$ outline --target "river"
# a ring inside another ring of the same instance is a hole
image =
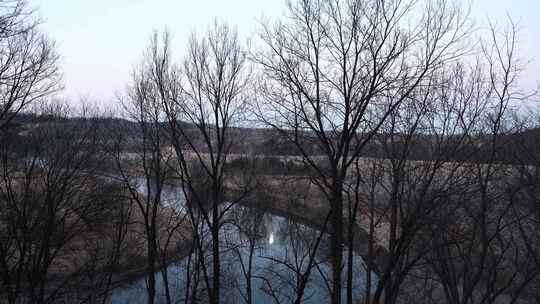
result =
[[[245,303],[251,294],[251,303],[291,303],[296,299],[299,289],[299,283],[309,267],[311,256],[321,234],[317,229],[283,216],[274,214],[261,209],[237,205],[222,204],[221,209],[227,208],[220,233],[221,271],[221,303]],[[166,268],[171,301],[175,303],[185,303],[187,295],[192,302],[207,302],[202,263],[198,263],[202,258],[194,254],[171,264]],[[331,274],[329,255],[329,236],[324,233],[315,253],[307,284],[302,299],[302,303],[328,303]],[[110,302],[114,304],[147,303],[146,278],[142,277],[112,291]],[[362,258],[354,254],[353,261],[353,296],[356,300],[360,299],[365,289],[366,275]],[[211,239],[208,229],[202,229],[200,233],[203,240],[205,266],[211,271]],[[171,188],[164,191],[165,204],[172,206],[176,202],[176,208],[185,208],[182,198],[178,196],[179,190]],[[162,272],[156,274],[157,288],[156,303],[166,303],[165,288]],[[343,298],[346,299],[346,271],[343,271]],[[247,282],[251,282],[251,290],[247,289]],[[372,273],[374,283],[377,276]],[[146,192],[141,187],[140,192]],[[348,256],[345,250],[344,257]]]

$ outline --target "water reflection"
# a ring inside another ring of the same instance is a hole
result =
[[[222,289],[222,303],[292,303],[301,293],[302,303],[315,303],[328,302],[331,271],[328,255],[329,239],[323,235],[317,250],[312,250],[318,245],[317,240],[321,234],[317,230],[281,216],[274,215],[259,209],[235,206],[228,212],[221,231]],[[211,238],[203,228],[204,251],[200,254],[194,253],[181,261],[171,264],[167,270],[172,303],[180,303],[207,302],[202,266],[211,269]],[[147,301],[146,294],[145,279],[141,278],[125,287],[116,289],[111,298],[111,302],[116,304],[131,303],[143,303]],[[365,275],[361,257],[355,255],[354,260],[355,273],[353,283],[354,297],[358,300],[363,292]],[[165,292],[162,277],[157,275],[157,294],[156,303],[166,303]],[[342,295],[345,297],[345,288]]]

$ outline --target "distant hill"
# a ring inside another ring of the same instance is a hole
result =
[[[127,149],[135,149],[141,143],[140,126],[135,122],[119,118],[102,117],[86,118],[75,117],[69,118],[62,118],[23,113],[16,116],[11,122],[8,129],[11,134],[11,140],[17,140],[25,145],[31,145],[30,134],[38,128],[42,128],[49,124],[60,125],[64,130],[76,129],[86,125],[92,127],[97,137],[104,143],[114,143],[120,136]],[[456,149],[458,137],[452,138],[437,139],[423,135],[416,135],[407,146],[409,150],[408,158],[416,160],[428,160],[435,156],[439,157],[445,153],[449,160],[472,161],[484,162],[487,156],[486,152],[490,146],[489,137],[477,137],[471,142]],[[288,142],[284,136],[276,130],[268,128],[248,128],[232,127],[229,131],[234,141],[231,153],[267,155],[299,155],[298,151],[292,143]],[[522,130],[518,133],[501,136],[497,141],[498,150],[496,156],[497,161],[508,163],[522,163],[535,164],[540,162],[540,128]],[[394,158],[401,157],[402,150],[405,146],[402,139],[404,135],[394,134],[392,141],[387,134],[375,134],[369,144],[364,147],[362,157],[377,157]],[[322,148],[317,145],[317,141],[312,133],[306,132],[303,137],[306,151],[311,154],[322,154]],[[184,129],[193,142],[203,147],[202,139],[194,125],[186,122],[179,122],[180,126]],[[163,136],[167,136],[165,123],[163,123]],[[436,141],[440,145],[433,145]]]

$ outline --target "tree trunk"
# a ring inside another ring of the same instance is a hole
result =
[[[341,304],[341,283],[342,261],[343,254],[342,249],[343,243],[342,241],[343,237],[342,233],[343,227],[342,228],[343,208],[341,186],[336,183],[334,188],[331,207],[332,207],[331,253],[333,273],[332,286],[332,304]]]
[[[212,296],[211,303],[219,304],[220,300],[220,262],[219,239],[219,222],[218,205],[217,201],[214,201],[213,208],[213,220],[211,230],[212,228],[213,256],[213,273]]]
[[[155,284],[156,286],[155,277],[155,259],[156,255],[155,244],[155,239],[154,227],[148,227],[148,238],[147,243],[148,249],[147,266],[148,282],[147,280],[148,288],[147,286],[148,294],[148,299],[147,304],[154,304],[155,298],[156,289]]]

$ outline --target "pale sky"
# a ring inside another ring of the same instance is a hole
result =
[[[196,31],[205,31],[215,18],[237,26],[240,36],[246,39],[256,31],[258,26],[257,20],[262,16],[279,17],[284,10],[286,0],[105,0],[30,0],[31,5],[38,8],[44,23],[42,29],[56,42],[61,58],[61,66],[64,76],[65,90],[60,95],[75,102],[83,97],[105,104],[111,103],[116,92],[122,92],[129,81],[132,69],[140,60],[143,49],[147,46],[150,35],[154,29],[160,30],[166,28],[172,33],[174,58],[180,58],[191,32]],[[540,0],[475,0],[473,7],[473,14],[479,23],[486,23],[487,18],[503,22],[507,13],[520,24],[520,56],[534,61],[528,66],[523,84],[528,87],[533,87],[540,79]]]

